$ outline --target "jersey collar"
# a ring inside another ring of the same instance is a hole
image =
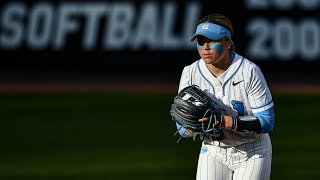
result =
[[[228,69],[222,74],[220,76],[216,77],[213,76],[206,66],[205,62],[201,59],[200,58],[199,65],[200,71],[201,71],[203,76],[211,82],[212,82],[214,86],[217,85],[217,79],[220,83],[221,86],[222,84],[223,88],[227,82],[228,83],[232,77],[236,74],[240,67],[243,61],[243,57],[239,55],[236,53],[234,53],[234,57],[232,62]]]

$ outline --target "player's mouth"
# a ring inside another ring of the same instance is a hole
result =
[[[211,56],[211,54],[204,54],[203,57],[206,58],[210,58]]]

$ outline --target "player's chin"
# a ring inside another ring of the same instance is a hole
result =
[[[211,57],[202,57],[203,61],[207,64],[211,64],[215,62],[215,58]]]

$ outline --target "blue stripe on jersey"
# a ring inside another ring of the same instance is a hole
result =
[[[249,108],[253,109],[258,109],[266,106],[274,102],[272,100],[268,103],[258,107],[253,107],[255,108],[251,107]]]
[[[177,123],[176,122],[176,126],[179,131],[179,134],[184,137],[187,138],[192,137],[190,135],[186,133],[185,129],[182,127]]]
[[[232,78],[238,71],[243,63],[244,57],[242,57],[240,64],[237,69],[233,74],[234,75],[230,76],[230,78],[225,81],[222,87],[223,93],[224,96],[225,94],[225,86],[230,79],[232,79]]]
[[[215,91],[214,87],[206,77],[205,77],[200,68],[199,62],[201,61],[199,60],[198,59],[197,66],[199,71],[203,78],[209,83],[213,90],[213,95],[215,95]]]
[[[270,108],[264,111],[257,113],[253,113],[254,117],[255,115],[259,120],[261,124],[262,128],[262,133],[268,133],[273,131],[274,125],[274,120],[275,114],[274,116],[274,111],[273,107]]]

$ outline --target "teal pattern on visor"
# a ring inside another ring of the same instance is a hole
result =
[[[195,40],[198,35],[201,35],[206,37],[214,41],[218,41],[222,39],[224,37],[226,37],[231,40],[231,34],[229,30],[219,25],[212,23],[202,23],[197,26],[197,28],[196,33],[192,36],[191,41],[191,42]]]

